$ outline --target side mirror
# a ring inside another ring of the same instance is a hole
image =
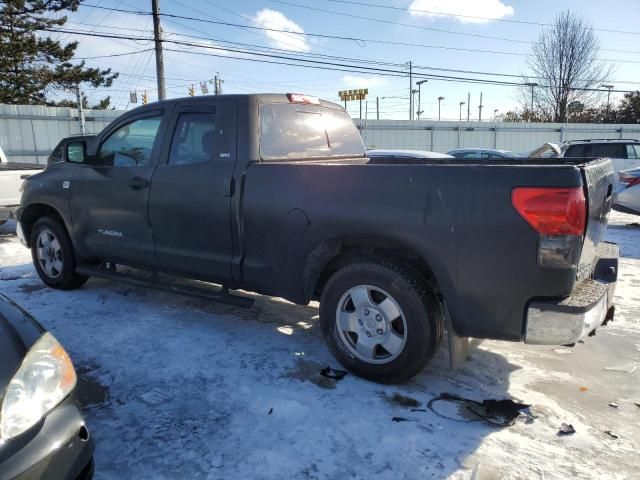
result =
[[[67,144],[66,153],[66,161],[74,163],[86,163],[86,141],[82,140],[74,141]]]

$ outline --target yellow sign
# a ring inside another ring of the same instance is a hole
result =
[[[339,91],[338,93],[341,100],[346,101],[360,100],[364,100],[368,94],[368,87],[363,89],[355,89]]]

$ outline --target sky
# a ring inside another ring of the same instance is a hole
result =
[[[527,60],[533,42],[560,11],[568,9],[585,17],[595,27],[601,46],[600,58],[608,60],[615,68],[610,83],[620,90],[640,90],[640,26],[640,0],[611,0],[605,4],[590,0],[321,0],[159,0],[163,33],[165,39],[203,46],[164,43],[164,59],[168,98],[186,96],[192,84],[201,95],[200,84],[204,82],[212,93],[213,85],[207,82],[219,74],[223,81],[223,93],[274,92],[300,92],[339,102],[338,90],[368,88],[369,94],[363,105],[363,118],[376,119],[376,96],[379,102],[380,119],[409,119],[409,94],[408,61],[412,62],[415,82],[425,74],[512,81],[527,73]],[[130,92],[136,91],[139,99],[145,90],[151,102],[157,99],[153,43],[148,41],[154,31],[151,16],[109,10],[151,11],[151,0],[86,0],[77,12],[70,13],[65,28],[87,32],[139,38],[135,40],[55,33],[51,35],[65,41],[78,40],[77,59],[85,58],[88,66],[113,69],[121,74],[109,89],[84,89],[91,103],[110,95],[115,106],[120,109],[138,106],[129,102]],[[470,93],[470,119],[477,120],[480,93],[483,97],[483,120],[519,106],[519,90],[511,86],[479,84],[431,78],[420,86],[420,108],[423,119],[438,119],[438,97],[444,97],[440,102],[442,120],[458,120],[461,102],[466,102]],[[265,62],[291,62],[290,56],[307,58],[310,68]],[[348,103],[350,115],[360,116],[358,101]],[[364,72],[352,72],[354,63],[379,70]],[[249,56],[246,50],[272,56]],[[619,100],[622,94],[612,94],[612,102]],[[455,15],[438,15],[428,12],[442,12]],[[466,119],[466,104],[461,108]]]

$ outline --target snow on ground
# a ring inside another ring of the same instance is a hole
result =
[[[640,364],[640,228],[629,225],[640,218],[613,213],[608,238],[621,243],[622,257],[616,299],[618,310],[616,322],[573,349],[488,341],[474,348],[462,369],[449,371],[446,348],[442,348],[430,366],[413,381],[401,386],[380,386],[349,375],[339,383],[320,376],[318,370],[327,365],[340,368],[324,347],[319,330],[317,306],[299,307],[275,298],[258,297],[254,307],[246,310],[94,279],[76,291],[64,292],[44,288],[33,269],[29,252],[17,243],[10,224],[0,228],[0,290],[22,304],[67,347],[81,375],[80,393],[84,400],[88,425],[96,442],[96,479],[152,478],[302,479],[413,479],[436,478],[470,479],[475,468],[489,478],[528,479],[602,478],[613,479],[636,478],[640,462],[640,407],[640,368],[630,373],[620,370]],[[425,408],[427,403],[443,391],[473,399],[514,398],[533,405],[536,421],[501,428],[482,422],[446,419]],[[395,392],[417,400],[422,411],[413,411],[393,400]],[[562,422],[571,423],[578,433],[562,438],[555,434]],[[614,431],[618,439],[605,435],[604,430]],[[409,421],[393,422],[395,416]]]

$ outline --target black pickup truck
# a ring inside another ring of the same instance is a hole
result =
[[[43,282],[56,289],[78,288],[90,275],[102,275],[121,266],[149,272],[149,278],[168,274],[281,297],[301,305],[319,299],[321,331],[332,353],[349,371],[379,382],[399,382],[416,375],[434,354],[447,327],[454,358],[469,337],[543,344],[572,344],[612,318],[618,256],[617,246],[603,241],[615,181],[609,159],[515,159],[493,160],[424,159],[399,163],[367,158],[359,132],[341,106],[301,94],[214,96],[171,100],[146,105],[123,114],[87,145],[81,162],[60,162],[26,180],[18,217],[18,236],[32,251],[35,266]],[[68,148],[85,148],[83,141]]]

